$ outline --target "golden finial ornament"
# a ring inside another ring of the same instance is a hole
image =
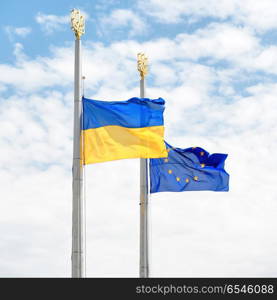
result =
[[[147,56],[143,53],[138,53],[137,56],[137,67],[140,74],[141,79],[145,79],[143,78],[147,75],[148,71],[148,60]]]
[[[81,36],[85,33],[85,22],[84,17],[85,16],[81,15],[80,10],[74,9],[71,12],[71,28],[75,34],[76,39],[80,40]]]

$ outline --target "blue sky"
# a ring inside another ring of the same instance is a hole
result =
[[[86,32],[83,38],[83,73],[85,77],[85,97],[106,100],[123,100],[139,95],[139,77],[136,68],[136,54],[144,51],[149,58],[150,68],[147,83],[146,95],[151,98],[163,97],[166,101],[165,119],[167,140],[171,145],[179,147],[201,146],[211,153],[229,153],[225,168],[230,174],[230,193],[199,192],[165,193],[153,195],[150,202],[151,276],[208,277],[277,276],[277,240],[273,237],[277,227],[276,157],[277,67],[276,21],[277,7],[276,0],[221,0],[173,0],[169,2],[160,0],[110,1],[11,1],[1,1],[0,52],[0,157],[3,200],[0,207],[0,252],[0,276],[16,277],[21,276],[70,276],[71,232],[71,169],[72,161],[74,36],[69,25],[71,8],[79,8],[86,15]],[[139,175],[139,160],[123,160],[86,166],[87,243],[87,275],[94,277],[125,276],[138,277]]]

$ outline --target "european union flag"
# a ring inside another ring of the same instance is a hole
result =
[[[229,191],[229,175],[224,169],[224,163],[227,157],[227,154],[220,154],[216,153],[211,155],[206,151],[199,147],[194,147],[183,149],[173,147],[166,143],[168,157],[164,158],[150,159],[150,192],[152,193],[169,191],[170,192],[193,191],[207,190],[216,191]]]

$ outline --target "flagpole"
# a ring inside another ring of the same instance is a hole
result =
[[[84,264],[84,241],[83,196],[83,165],[81,159],[82,144],[81,143],[81,126],[82,104],[81,79],[81,37],[84,32],[84,19],[79,10],[73,9],[71,13],[71,27],[75,34],[75,58],[74,81],[74,126],[73,149],[72,187],[73,191],[72,216],[72,254],[71,258],[72,266],[72,277],[77,278],[84,277],[85,273]]]
[[[149,278],[149,270],[148,247],[148,159],[141,158],[140,161],[140,268],[139,273],[141,278]],[[140,97],[143,98],[145,97],[145,77],[147,73],[147,57],[142,53],[138,53],[138,70],[140,74]]]

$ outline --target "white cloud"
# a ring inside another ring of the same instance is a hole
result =
[[[110,15],[101,18],[101,26],[103,31],[106,32],[111,30],[111,28],[120,30],[124,30],[129,27],[128,35],[131,37],[142,34],[146,32],[147,26],[145,22],[141,17],[136,14],[131,10],[125,9],[117,9],[112,11]]]
[[[43,30],[48,34],[50,34],[54,32],[54,31],[63,30],[64,30],[65,27],[64,26],[65,24],[69,24],[70,20],[70,19],[69,15],[62,16],[52,15],[47,15],[42,13],[38,13],[36,16],[36,21],[41,25]]]
[[[162,0],[152,0],[148,1],[144,0],[139,0],[138,5],[141,10],[161,21],[165,23],[177,23],[181,21],[185,18],[190,22],[198,21],[205,17],[212,17],[221,20],[226,20],[230,17],[233,22],[246,25],[256,29],[259,31],[263,31],[276,28],[277,26],[275,21],[277,12],[277,4],[275,0],[266,0],[262,1],[250,0],[223,0],[219,1],[215,0],[197,0],[193,1],[187,0],[174,0],[170,1],[170,4]]]
[[[31,28],[29,27],[18,27],[20,28],[15,28],[14,31],[14,33],[22,37],[28,36],[27,35],[31,32]]]
[[[62,16],[55,15],[51,14],[44,14],[40,12],[35,17],[37,23],[41,25],[42,30],[47,34],[51,34],[55,32],[56,31],[65,30],[67,24],[69,27],[70,21],[70,14]],[[89,15],[85,11],[81,10],[81,13],[84,17],[86,21],[89,19]]]
[[[156,84],[167,83],[173,84],[179,81],[181,75],[175,71],[184,68],[183,62],[178,68],[178,60],[190,60],[197,64],[198,60],[202,58],[209,59],[211,65],[216,62],[227,61],[230,65],[229,69],[218,70],[218,76],[224,77],[225,83],[236,77],[238,70],[230,70],[237,68],[246,72],[256,70],[261,70],[269,74],[277,72],[273,62],[277,59],[274,47],[262,47],[259,39],[248,29],[218,23],[209,25],[206,29],[200,29],[191,34],[180,34],[174,39],[165,38],[139,43],[135,41],[117,42],[107,48],[100,43],[87,43],[84,53],[85,64],[83,73],[87,76],[86,85],[95,88],[102,84],[119,89],[122,85],[122,81],[132,85],[137,74],[134,65],[137,53],[143,51],[150,57],[150,71],[152,66]],[[73,79],[73,47],[53,48],[51,57],[39,57],[32,60],[25,55],[22,44],[16,43],[15,48],[16,63],[12,66],[4,64],[0,65],[0,83],[13,86],[20,90],[27,91],[39,89],[55,85],[69,86]],[[116,80],[111,80],[111,74],[116,74]],[[167,62],[177,62],[173,65],[167,65]],[[232,89],[225,85],[228,90],[232,93]],[[240,72],[240,78],[244,73]]]
[[[13,41],[15,37],[19,37],[24,38],[31,33],[32,29],[29,27],[19,27],[9,26],[5,26],[4,29],[10,40]]]
[[[10,65],[0,64],[0,71],[2,75],[0,75],[0,82],[5,85],[14,87],[20,91],[31,92],[35,90],[55,85],[64,86],[68,85],[73,79],[73,65],[70,63],[73,56],[72,49],[61,49],[56,54],[54,58],[39,58],[31,60],[24,52],[23,44],[15,43],[14,54],[16,59],[14,65]],[[62,55],[62,59],[60,59],[60,55]]]
[[[271,73],[273,74],[277,74],[277,65],[276,67],[277,59],[277,46],[267,46],[253,61],[253,67],[264,71],[265,72]]]
[[[260,31],[264,31],[277,28],[276,21],[277,8],[277,4],[275,0],[271,0],[257,1],[253,0],[239,1],[237,0],[237,8],[233,16],[234,20],[236,20],[251,27],[255,28]]]
[[[217,59],[236,60],[249,55],[255,54],[255,52],[259,46],[259,41],[250,30],[244,28],[232,26],[227,24],[222,24],[216,23],[210,25],[206,28],[198,30],[192,34],[180,34],[177,38],[181,45],[182,54],[197,60],[200,57],[213,57]]]

